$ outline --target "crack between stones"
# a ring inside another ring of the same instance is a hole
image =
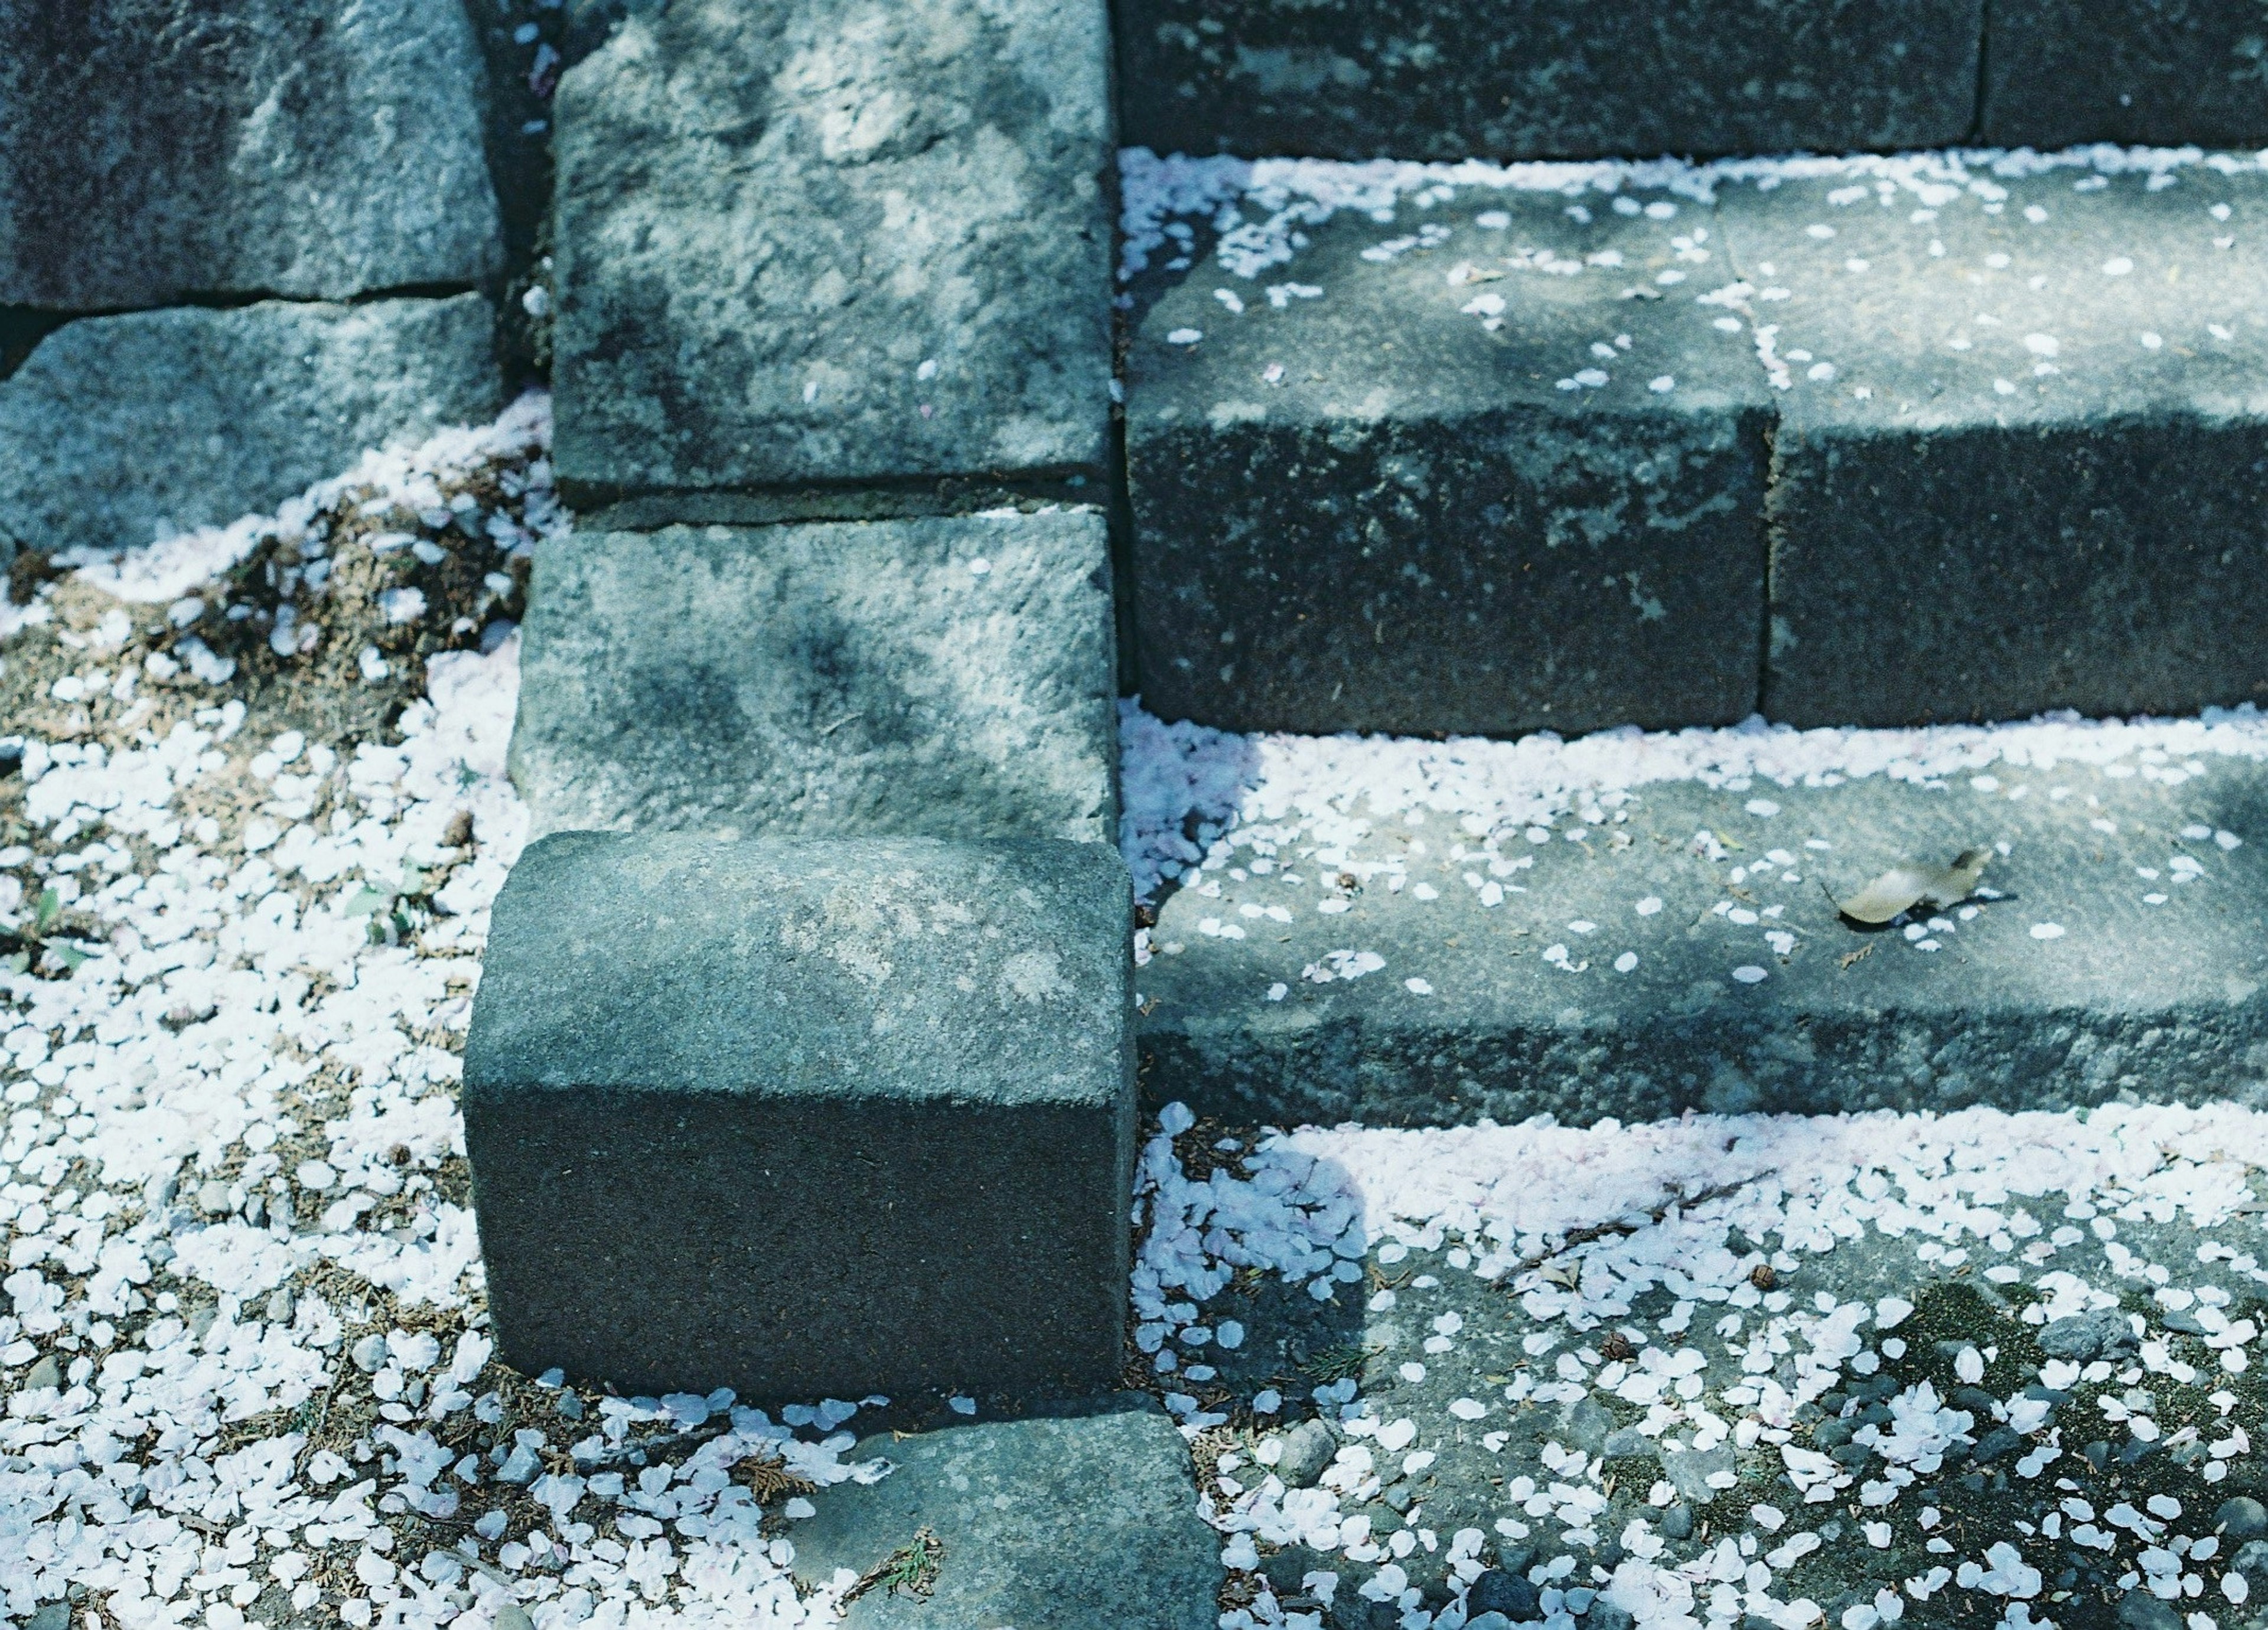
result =
[[[1973,144],[1983,144],[1985,140],[1992,16],[1995,0],[1980,0],[1979,30],[1976,86],[1969,140]]]
[[[1756,634],[1756,674],[1752,712],[1768,718],[1766,704],[1770,690],[1775,608],[1778,599],[1778,561],[1783,533],[1778,517],[1781,464],[1778,444],[1782,423],[1778,392],[1773,389],[1756,348],[1756,316],[1753,308],[1742,313],[1748,327],[1744,334],[1749,360],[1764,377],[1767,395],[1763,427],[1764,468],[1760,518],[1764,549],[1761,615]],[[1736,282],[1751,282],[1749,269],[1743,264],[1740,247],[1718,217],[1720,243]]]
[[[1108,513],[1113,501],[1109,472],[1067,467],[998,476],[986,473],[829,483],[633,490],[593,483],[561,482],[561,497],[578,512],[579,526],[596,530],[648,532],[676,525],[744,527],[959,518],[1001,508],[1093,507]]]

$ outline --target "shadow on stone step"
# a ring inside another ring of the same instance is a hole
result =
[[[1121,726],[1120,807],[1134,834],[1130,852],[1145,857],[1133,880],[1138,896],[1145,903],[1142,921],[1152,922],[1180,888],[1189,868],[1204,864],[1210,844],[1244,806],[1246,798],[1265,780],[1259,739],[1185,721],[1171,722],[1144,712]],[[1131,704],[1138,709],[1144,698],[1136,694]]]

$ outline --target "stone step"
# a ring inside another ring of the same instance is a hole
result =
[[[1508,743],[1227,736],[1133,715],[1126,772],[1130,851],[1138,883],[1160,896],[1137,974],[1143,1092],[1237,1124],[1515,1122],[1544,1112],[1572,1123],[1668,1117],[1685,1110],[1801,1111],[2087,1105],[2126,1097],[2189,1100],[2268,1095],[2268,720],[2250,708],[2199,720],[2130,726],[2071,720],[1912,732],[1741,730]],[[1841,919],[1833,901],[1909,859],[1940,865],[1980,845],[1991,851],[1977,896],[1871,931]]]
[[[842,1482],[814,1495],[815,1515],[790,1526],[798,1577],[815,1587],[865,1577],[927,1533],[935,1546],[909,1555],[908,1582],[895,1589],[879,1582],[857,1594],[843,1617],[846,1630],[895,1630],[895,1626],[1016,1626],[1018,1630],[1099,1630],[1099,1626],[1141,1626],[1143,1630],[1214,1630],[1222,1575],[1219,1539],[1200,1517],[1183,1437],[1146,1396],[1124,1393],[1081,1410],[1020,1420],[963,1423],[924,1433],[878,1432],[844,1456],[852,1465],[887,1460],[890,1472],[875,1483]]]
[[[1128,462],[1139,682],[1153,711],[1230,728],[1485,733],[1731,722],[1754,711],[1805,725],[2019,718],[2043,709],[2182,712],[2268,693],[2268,638],[2232,625],[2222,608],[2257,579],[2268,510],[2268,244],[2250,225],[2268,187],[2254,159],[2099,150],[2058,155],[1948,153],[1828,160],[1454,166],[1125,158]]]
[[[2261,77],[2257,11],[2240,0],[2123,0],[2078,7],[2047,0],[1927,0],[1893,6],[1818,0],[1543,0],[1513,8],[1449,0],[1126,0],[1116,10],[1123,139],[1168,152],[1504,159],[1916,148],[1977,140],[2046,148],[2082,142],[2247,146],[2268,140],[2268,81]]]
[[[1050,836],[1106,842],[1115,824],[1114,652],[1108,544],[1100,512],[1080,511],[746,527],[672,527],[652,533],[579,531],[540,555],[530,588],[512,767],[540,833],[565,829],[688,830],[728,836],[929,834],[969,837]]]
[[[490,1303],[500,1353],[526,1375],[553,1369],[635,1393],[730,1388],[762,1402],[960,1387],[1089,1392],[1116,1383],[1122,1352],[1135,1110],[1128,1031],[1130,902],[1123,865],[1106,846],[1039,839],[969,845],[917,839],[717,842],[678,835],[569,833],[531,845],[497,901],[467,1046],[461,1103]]]

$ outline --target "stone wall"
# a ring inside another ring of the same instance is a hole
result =
[[[508,271],[503,215],[491,174],[489,78],[466,0],[93,0],[69,6],[0,0],[0,556],[136,546],[167,532],[257,512],[351,463],[364,447],[494,415],[503,400],[494,305]]]

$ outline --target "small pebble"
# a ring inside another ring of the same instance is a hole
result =
[[[1336,1442],[1328,1427],[1320,1421],[1312,1420],[1300,1423],[1283,1436],[1283,1452],[1275,1467],[1276,1473],[1289,1489],[1313,1486],[1337,1452]]]
[[[2240,1542],[2268,1535],[2268,1508],[2257,1499],[2242,1495],[2229,1498],[2220,1506],[2215,1515],[2215,1530],[2229,1542]]]

